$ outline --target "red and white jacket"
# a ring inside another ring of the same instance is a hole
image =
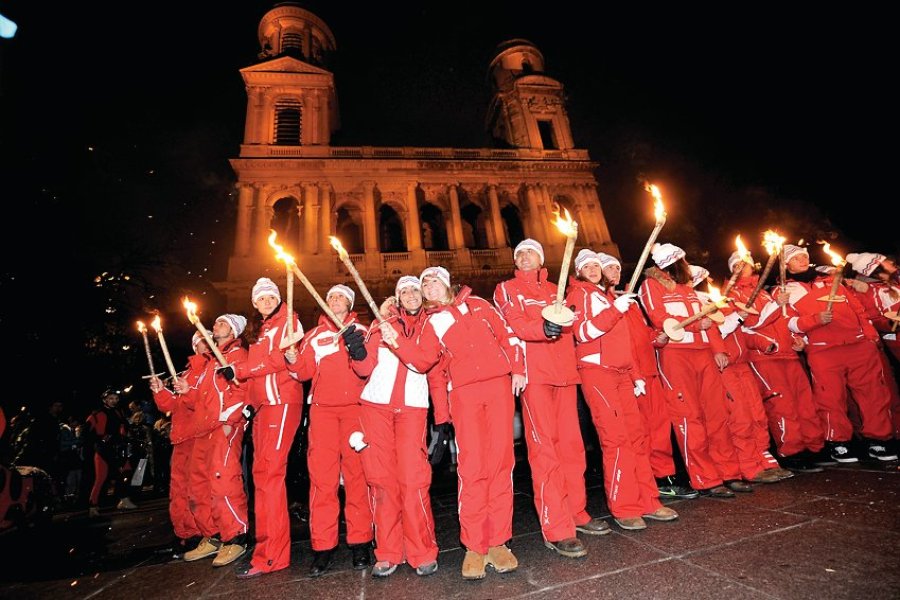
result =
[[[295,374],[289,371],[279,343],[287,336],[286,325],[286,306],[282,303],[270,316],[264,319],[256,342],[250,345],[246,359],[235,364],[234,368],[237,379],[241,381],[248,380],[249,388],[247,403],[257,408],[262,405],[296,404],[302,402],[302,388]],[[295,312],[295,323],[294,328],[295,332],[304,332]]]
[[[546,337],[543,330],[544,319],[542,315],[542,309],[554,303],[557,293],[557,286],[547,280],[547,269],[542,269],[530,271],[515,270],[515,278],[498,284],[494,290],[493,302],[520,342],[524,357],[526,381],[530,383],[563,386],[578,384],[580,380],[576,367],[575,346],[571,328],[564,328],[559,338],[551,340]]]
[[[591,282],[571,279],[566,303],[575,306],[575,320],[573,327],[578,344],[576,348],[579,369],[602,366],[618,370],[631,370],[634,378],[639,378],[633,357],[632,344],[629,325],[623,314],[613,306],[615,298],[611,291]]]
[[[193,405],[186,402],[184,396],[177,394],[164,386],[160,391],[153,394],[154,402],[161,411],[171,413],[171,423],[170,440],[172,444],[177,444],[196,437],[199,433]],[[189,386],[195,386],[209,359],[209,355],[195,354],[188,357],[188,368],[178,376],[186,380]]]
[[[482,298],[472,295],[469,287],[463,287],[452,304],[440,307],[428,313],[420,334],[413,340],[398,335],[396,354],[406,363],[420,373],[426,372],[441,361],[448,378],[448,388],[482,382],[511,373],[524,375],[524,364],[519,342],[495,308]]]
[[[351,360],[343,339],[331,319],[322,314],[317,326],[307,332],[301,343],[297,362],[288,368],[301,380],[312,379],[312,386],[306,402],[326,406],[350,406],[359,404],[360,396],[364,386],[366,375],[358,362]],[[350,312],[344,320],[344,324],[352,324],[363,333],[367,333],[367,328],[358,322],[356,313]]]
[[[877,334],[865,314],[864,308],[854,294],[843,285],[839,286],[838,294],[846,297],[846,302],[834,302],[833,307],[833,321],[825,326],[819,323],[818,314],[826,309],[827,303],[817,299],[829,295],[832,285],[832,275],[826,275],[817,278],[809,283],[791,280],[787,282],[786,290],[790,295],[790,303],[797,311],[798,316],[789,317],[789,327],[792,332],[806,335],[809,342],[805,352],[810,353],[843,345],[851,344],[867,340],[877,340]]]
[[[229,382],[221,375],[215,372],[221,366],[215,358],[210,358],[194,384],[184,398],[185,404],[193,407],[195,432],[200,435],[206,434],[224,424],[235,426],[241,425],[244,419],[241,412],[246,400],[248,382],[236,383],[237,379]],[[220,350],[230,365],[246,358],[247,352],[241,345],[240,340],[233,340]]]
[[[410,365],[403,363],[383,340],[380,329],[374,327],[366,344],[367,354],[366,359],[360,361],[356,372],[369,377],[361,394],[361,403],[398,408],[410,408],[427,410],[429,403],[429,391],[434,407],[434,417],[436,425],[450,421],[448,401],[447,377],[440,363],[428,370],[426,374],[419,373]],[[400,335],[408,339],[417,339],[425,322],[424,310],[416,315],[411,315],[402,310],[393,317],[400,330]]]
[[[681,322],[702,310],[703,304],[695,291],[690,285],[678,284],[665,272],[655,267],[650,267],[645,272],[645,277],[639,292],[640,299],[654,327],[662,331],[664,321],[669,317]],[[670,349],[677,348],[699,349],[710,348],[715,352],[724,352],[721,336],[717,328],[713,327],[706,330],[700,330],[700,319],[685,327],[685,336],[681,341],[670,340],[665,347]]]

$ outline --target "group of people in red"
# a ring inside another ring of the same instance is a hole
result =
[[[405,562],[423,577],[438,571],[438,550],[430,501],[431,465],[439,461],[454,431],[458,454],[458,509],[461,541],[466,550],[461,572],[464,579],[482,579],[488,567],[499,573],[515,571],[519,562],[507,544],[512,537],[515,396],[520,398],[535,504],[545,547],[564,557],[579,558],[589,551],[577,534],[601,536],[612,532],[609,523],[586,512],[585,451],[578,419],[577,388],[580,384],[602,447],[606,501],[615,523],[624,530],[645,530],[648,521],[671,522],[679,516],[662,498],[727,497],[833,463],[857,461],[849,443],[855,434],[866,441],[868,457],[882,461],[897,460],[892,442],[900,430],[900,400],[885,349],[899,357],[893,315],[900,306],[898,268],[884,256],[865,252],[846,257],[857,275],[839,287],[841,300],[828,309],[820,297],[830,291],[834,274],[810,269],[808,250],[786,245],[787,281],[747,303],[759,280],[752,266],[736,253],[727,263],[736,278],[723,319],[697,318],[676,338],[665,333],[664,322],[696,316],[710,299],[693,287],[709,274],[688,264],[683,250],[671,244],[656,244],[639,293],[620,293],[621,264],[615,257],[585,249],[577,254],[566,297],[575,321],[564,326],[543,318],[542,310],[556,302],[557,286],[548,279],[541,243],[528,238],[515,246],[515,277],[497,285],[491,302],[451,283],[451,274],[439,265],[397,280],[395,294],[382,304],[379,323],[367,329],[354,314],[355,291],[335,284],[325,296],[331,312],[294,344],[286,324],[290,313],[295,333],[304,331],[271,279],[259,278],[250,296],[259,315],[253,342],[242,348],[246,318],[229,313],[216,319],[212,337],[229,364],[223,368],[197,336],[188,369],[167,389],[158,378],[150,383],[160,409],[172,412],[171,518],[178,538],[203,537],[184,560],[214,556],[214,567],[232,563],[247,551],[248,516],[240,465],[242,433],[252,423],[255,543],[251,559],[238,566],[237,577],[250,578],[285,569],[290,565],[290,531],[285,485],[288,452],[302,418],[302,382],[310,380],[309,413],[310,536],[313,553],[310,577],[330,570],[339,541],[340,487],[344,486],[344,518],[353,567],[386,578]],[[673,459],[672,430],[690,481],[679,481]],[[429,461],[428,409],[435,416]],[[805,353],[813,384],[799,355]]]

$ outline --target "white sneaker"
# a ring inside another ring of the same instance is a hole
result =
[[[871,444],[868,448],[868,455],[872,458],[885,462],[898,460],[898,455],[894,452],[889,451],[885,445],[881,444]]]
[[[134,504],[130,497],[126,497],[121,499],[117,505],[117,510],[130,510],[138,508],[136,504]]]

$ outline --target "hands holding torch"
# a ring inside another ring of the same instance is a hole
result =
[[[818,298],[818,300],[827,302],[825,312],[831,314],[833,310],[833,303],[838,302],[843,302],[847,299],[843,296],[837,296],[843,277],[843,270],[846,263],[845,259],[839,254],[831,250],[830,244],[821,240],[819,243],[823,244],[823,251],[831,257],[832,264],[836,267],[829,295]]]
[[[683,339],[685,334],[684,328],[693,323],[711,314],[727,305],[728,299],[722,296],[716,287],[709,285],[709,291],[710,303],[697,313],[681,321],[671,318],[667,318],[663,323],[663,330],[669,338],[675,341],[679,341]]]
[[[562,218],[557,207],[554,224],[566,238],[566,243],[560,270],[556,300],[552,305],[545,307],[542,311],[542,317],[552,323],[563,326],[571,325],[574,321],[575,315],[564,303],[566,281],[578,231],[578,223],[573,221],[568,210],[564,209],[566,219]]]

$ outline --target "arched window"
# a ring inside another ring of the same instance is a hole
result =
[[[379,234],[380,250],[383,252],[405,252],[407,249],[404,230],[404,224],[395,210],[387,204],[383,204],[379,210]]]
[[[302,104],[299,100],[292,99],[288,100],[281,100],[276,103],[275,114],[275,145],[281,145],[297,146],[301,145]]]
[[[303,36],[301,32],[287,30],[282,35],[281,53],[303,59]]]

